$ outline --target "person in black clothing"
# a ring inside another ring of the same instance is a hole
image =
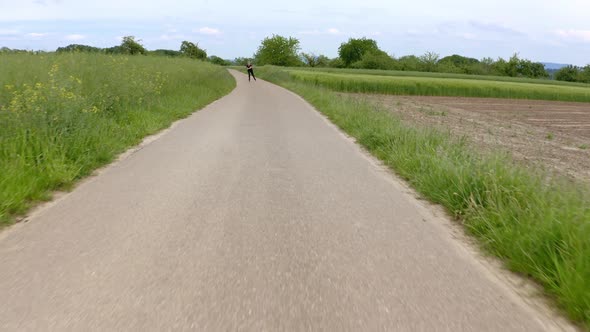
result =
[[[256,78],[253,71],[253,66],[249,61],[246,66],[247,67],[249,82],[252,76],[256,82]]]

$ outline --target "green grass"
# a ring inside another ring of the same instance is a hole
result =
[[[565,312],[574,320],[590,328],[590,191],[588,186],[553,177],[550,181],[544,172],[520,166],[505,155],[478,155],[466,140],[453,137],[450,133],[428,128],[415,127],[403,122],[394,115],[372,104],[352,98],[344,98],[331,91],[295,79],[284,71],[273,68],[259,68],[258,73],[260,77],[281,85],[301,95],[332,121],[405,179],[425,197],[443,206],[461,221],[471,234],[478,238],[485,249],[503,260],[510,269],[531,277],[538,282]]]
[[[112,161],[117,154],[138,143],[147,135],[155,133],[181,118],[230,92],[236,83],[223,67],[188,59],[137,56],[131,57],[94,54],[35,55],[26,54],[10,55],[2,54],[0,61],[0,227],[14,221],[14,217],[25,212],[36,202],[48,199],[52,190],[69,188],[77,180],[89,174],[98,167]]]
[[[343,92],[389,94],[400,95],[447,96],[528,99],[560,101],[590,102],[590,86],[575,86],[532,83],[513,81],[515,82],[451,78],[402,76],[385,76],[361,74],[353,74],[349,71],[331,73],[305,70],[289,69],[285,71],[293,79],[308,84]]]
[[[383,70],[367,69],[351,69],[327,68],[291,67],[286,70],[319,72],[343,74],[360,75],[394,76],[399,77],[412,77],[435,78],[448,78],[472,80],[479,80],[503,82],[530,83],[549,85],[567,86],[588,87],[590,88],[590,84],[586,83],[570,82],[545,79],[537,79],[521,77],[498,76],[488,75],[459,74],[455,73],[424,72],[410,71]]]

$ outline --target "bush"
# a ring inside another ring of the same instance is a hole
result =
[[[298,56],[299,46],[299,40],[292,37],[285,37],[278,35],[272,35],[274,36],[265,38],[261,43],[255,55],[256,63],[261,66],[264,65],[289,66],[300,66],[302,63]]]
[[[419,71],[421,70],[420,59],[414,55],[407,55],[409,56],[404,56],[398,59],[398,65],[400,70],[405,71]]]
[[[98,53],[103,52],[103,49],[95,47],[84,45],[76,44],[72,44],[65,47],[61,47],[57,48],[56,53],[73,52],[81,52]]]
[[[136,40],[134,36],[127,36],[123,37],[122,42],[120,46],[120,49],[121,53],[125,54],[136,55],[140,54],[144,55],[147,54],[147,51],[142,44],[140,44],[141,40]]]
[[[184,55],[179,51],[163,49],[159,49],[152,51],[148,51],[148,55],[163,56],[174,57],[178,57]]]
[[[212,63],[217,65],[226,66],[231,65],[231,62],[220,57],[213,55],[208,58],[208,61]]]
[[[396,65],[396,61],[391,57],[383,51],[377,52],[369,52],[364,55],[361,60],[355,63],[351,66],[352,68],[365,69],[374,69],[391,70],[395,69]]]
[[[181,44],[180,51],[182,54],[190,58],[202,60],[204,60],[208,57],[206,51],[198,47],[198,45],[188,41],[183,41]]]
[[[579,69],[575,66],[569,65],[558,70],[555,74],[555,79],[561,81],[575,82],[578,81]]]
[[[337,57],[338,58],[331,59],[328,63],[328,67],[333,68],[345,68],[346,66],[343,60]]]
[[[341,44],[338,50],[339,54],[339,58],[344,62],[345,66],[350,66],[355,63],[362,60],[363,56],[368,53],[377,53],[381,52],[377,45],[376,41],[364,37],[359,39],[351,38],[345,43]]]

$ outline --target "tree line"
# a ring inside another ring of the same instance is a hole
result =
[[[149,51],[141,44],[141,40],[133,36],[124,36],[121,41],[122,44],[107,48],[101,48],[92,46],[77,44],[71,44],[67,46],[57,48],[56,53],[75,53],[79,52],[113,54],[138,55],[151,55],[175,57],[187,57],[200,60],[207,61],[220,65],[232,65],[231,61],[226,60],[214,55],[208,56],[206,50],[199,47],[198,43],[194,43],[189,41],[182,41],[179,50],[158,49]],[[0,53],[47,53],[40,51],[31,51],[14,49],[10,49],[6,47],[1,47]]]
[[[390,55],[379,48],[375,40],[367,38],[351,38],[347,41],[342,43],[338,49],[338,56],[334,58],[307,52],[301,52],[300,43],[297,38],[273,35],[263,40],[252,58],[239,57],[232,60],[227,60],[214,55],[208,56],[206,50],[199,47],[198,43],[187,41],[182,41],[179,50],[160,49],[149,51],[142,45],[140,40],[131,35],[123,37],[120,45],[107,48],[100,48],[86,45],[74,44],[58,48],[56,53],[77,52],[93,52],[111,54],[146,55],[154,55],[176,57],[182,56],[207,61],[220,65],[245,65],[248,61],[259,65],[295,66],[392,70],[431,72],[537,78],[552,78],[563,81],[590,83],[590,64],[584,67],[568,66],[560,69],[550,74],[541,63],[521,58],[516,54],[506,60],[502,58],[494,59],[487,57],[480,60],[455,54],[441,58],[439,54],[432,52],[427,52],[421,56],[411,55],[397,57]],[[3,47],[0,53],[14,53],[31,52],[22,50],[13,50]]]
[[[455,54],[441,58],[439,54],[432,52],[427,52],[421,56],[409,55],[397,58],[380,49],[375,40],[366,38],[350,38],[347,42],[343,42],[338,49],[338,57],[330,59],[324,55],[317,55],[312,53],[300,52],[300,44],[297,38],[274,35],[264,39],[252,59],[256,65],[301,66],[391,70],[433,72],[484,75],[536,78],[549,78],[550,74],[542,63],[521,58],[516,54],[506,60],[502,58],[494,59],[488,57],[480,60]],[[573,66],[564,67],[553,74],[553,78],[558,80],[590,83],[590,64],[582,68]],[[238,57],[234,62],[240,63],[246,60]]]

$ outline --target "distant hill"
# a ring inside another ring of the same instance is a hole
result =
[[[551,63],[547,62],[542,62],[542,63],[545,67],[546,70],[558,70],[569,65],[569,64]]]

